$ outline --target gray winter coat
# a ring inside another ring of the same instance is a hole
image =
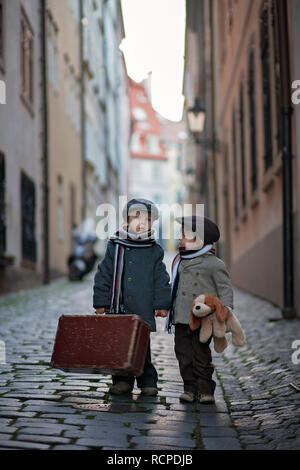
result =
[[[191,259],[182,259],[178,267],[179,282],[173,307],[174,309],[174,323],[189,324],[189,318],[191,306],[194,299],[201,294],[208,293],[218,297],[225,307],[233,308],[233,290],[228,272],[223,261],[214,255],[207,254]]]
[[[164,252],[160,245],[157,243],[150,247],[140,248],[126,247],[124,253],[124,264],[122,288],[123,301],[125,313],[137,314],[151,326],[152,331],[156,331],[154,310],[159,309],[169,309],[171,304],[171,295],[170,278],[163,262]],[[109,307],[111,299],[113,277],[114,243],[109,239],[104,259],[98,264],[98,268],[94,280],[93,308]]]

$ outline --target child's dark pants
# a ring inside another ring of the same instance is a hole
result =
[[[210,345],[211,337],[206,344],[199,341],[199,336],[200,328],[194,331],[191,330],[187,324],[175,324],[175,353],[179,363],[180,373],[184,383],[184,391],[195,393],[196,395],[203,394],[208,394],[213,395],[215,390],[216,384],[212,378],[214,368],[211,362],[212,360]]]
[[[137,383],[138,388],[152,387],[157,387],[158,375],[156,370],[154,366],[151,361],[151,356],[150,341],[149,339],[149,343],[146,355],[143,374],[137,377],[136,376]],[[135,378],[134,376],[112,376],[112,380],[113,384],[115,384],[120,381],[129,383],[129,384],[133,389]]]

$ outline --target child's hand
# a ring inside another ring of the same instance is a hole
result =
[[[156,311],[155,309],[155,317],[167,317],[168,313],[168,310],[161,309],[157,309]]]
[[[106,310],[106,308],[104,307],[96,309],[95,308],[95,313],[98,314],[104,314]]]

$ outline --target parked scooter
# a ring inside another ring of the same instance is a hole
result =
[[[94,248],[94,246],[97,241],[97,236],[95,235],[94,220],[89,218],[84,220],[79,228],[73,230],[72,235],[73,245],[71,254],[68,258],[68,264],[69,272],[68,277],[70,281],[75,281],[82,280],[85,275],[92,271],[97,257]]]

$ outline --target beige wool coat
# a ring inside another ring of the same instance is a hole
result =
[[[173,323],[189,324],[189,318],[191,306],[194,299],[201,294],[208,293],[218,297],[225,307],[233,308],[233,290],[229,275],[224,262],[213,254],[208,253],[192,259],[182,259],[179,265],[178,270],[179,279],[176,294],[173,305],[174,315]]]

